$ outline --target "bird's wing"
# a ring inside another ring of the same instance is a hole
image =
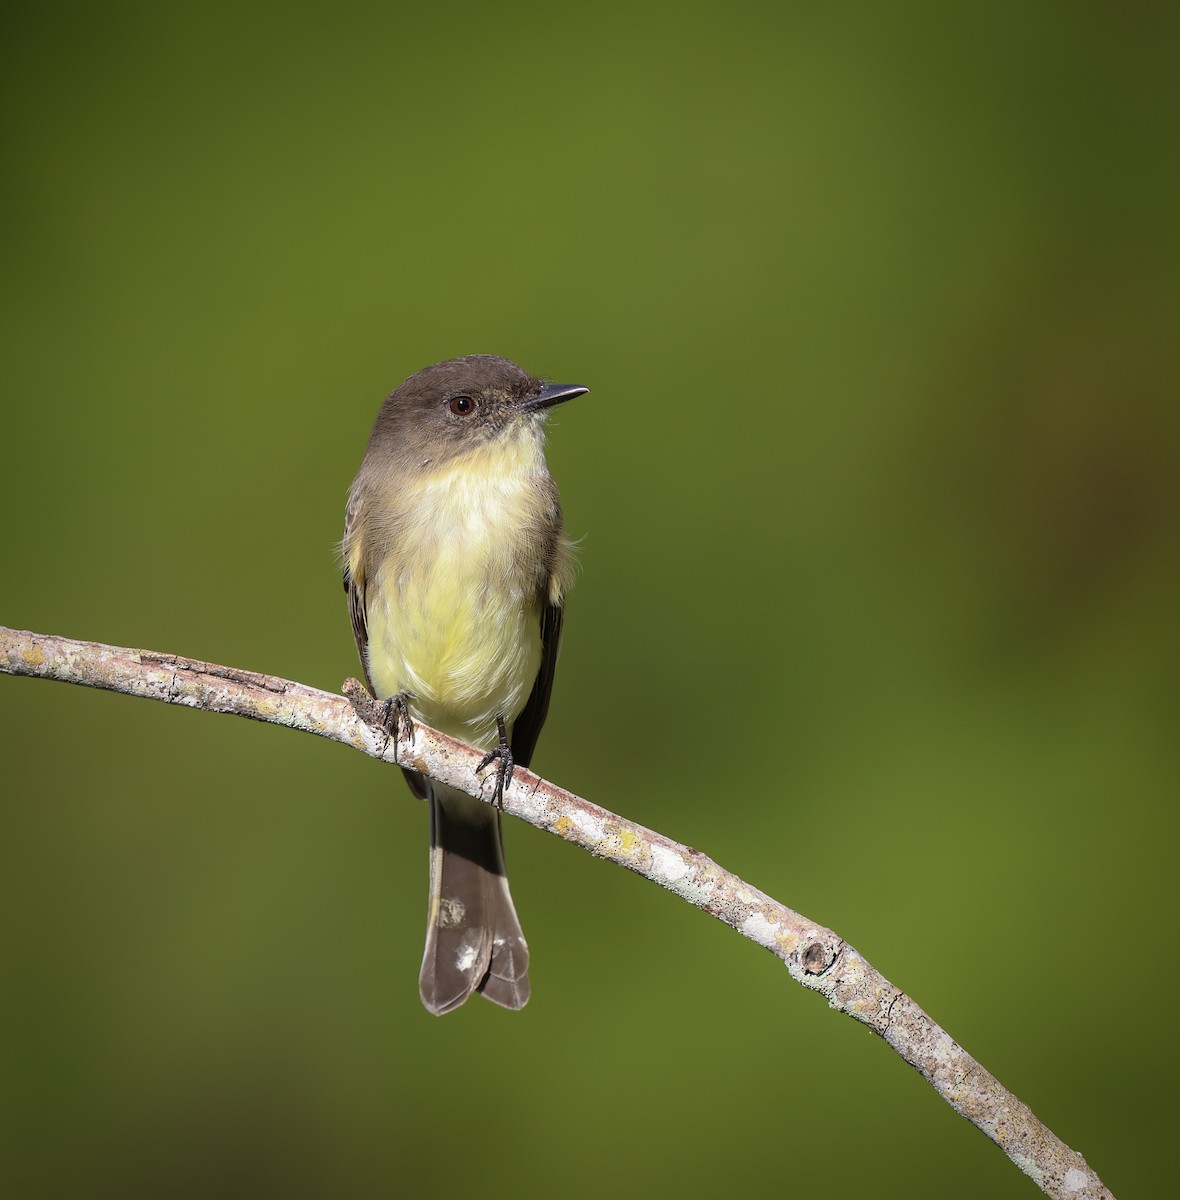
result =
[[[375,694],[368,673],[367,662],[368,632],[366,610],[366,581],[363,558],[357,551],[355,544],[355,535],[359,517],[360,504],[359,497],[352,495],[349,500],[346,517],[343,545],[343,586],[348,598],[349,614],[366,684],[371,694]]]
[[[528,767],[548,711],[562,630],[564,609],[563,603],[548,603],[542,612],[541,625],[542,656],[540,668],[530,696],[514,724],[511,740],[511,749],[516,765]]]

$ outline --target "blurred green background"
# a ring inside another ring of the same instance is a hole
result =
[[[583,560],[538,770],[567,787],[695,847],[848,938],[1088,1159],[1118,1196],[1159,1194],[1175,1122],[1174,959],[1180,645],[1176,5],[1035,4],[456,5],[55,5],[10,11],[3,46],[3,624],[208,658],[334,688],[357,667],[334,555],[348,486],[382,396],[421,365],[459,353],[494,352],[593,392],[552,420],[550,459]],[[416,998],[426,887],[426,815],[394,773],[339,747],[269,727],[28,680],[2,678],[0,1186],[13,1197],[703,1195],[808,1186],[832,1196],[1033,1196],[1033,1185],[874,1037],[792,984],[776,960],[660,890],[515,822],[506,830],[513,886],[533,953],[534,1002],[518,1017],[477,1002],[440,1022]]]

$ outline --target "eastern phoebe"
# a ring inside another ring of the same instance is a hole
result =
[[[354,633],[370,691],[394,721],[414,718],[488,752],[480,768],[495,761],[500,795],[515,765],[528,766],[549,705],[563,616],[563,597],[573,578],[573,552],[544,455],[544,422],[549,408],[588,391],[585,387],[544,384],[502,357],[474,354],[432,365],[405,380],[383,403],[350,493],[343,544],[344,580]],[[406,770],[411,791],[430,802],[431,849],[428,924],[419,990],[426,1009],[441,1015],[461,1005],[475,990],[506,1008],[519,1009],[529,1000],[528,952],[505,876],[499,810]]]

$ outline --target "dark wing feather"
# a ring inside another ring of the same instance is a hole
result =
[[[355,640],[366,684],[371,694],[375,695],[367,668],[368,633],[366,611],[366,583],[362,562],[359,575],[354,577],[348,566],[348,549],[352,540],[354,528],[359,518],[359,501],[355,496],[350,498],[347,510],[344,536],[345,556],[343,571],[343,586],[347,595],[349,612]]]
[[[541,629],[542,652],[541,665],[531,693],[523,709],[514,724],[511,739],[511,750],[516,764],[528,768],[541,730],[547,715],[555,672],[564,614],[563,604],[547,604],[542,614]]]

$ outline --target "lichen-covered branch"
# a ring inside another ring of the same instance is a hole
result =
[[[702,854],[603,809],[520,768],[503,797],[504,811],[665,887],[777,955],[797,982],[826,996],[830,1006],[857,1019],[877,1033],[958,1112],[986,1133],[1048,1195],[1066,1200],[1097,1200],[1111,1195],[1082,1157],[1062,1142],[927,1015],[837,935],[761,893]],[[406,766],[487,801],[492,800],[494,771],[481,780],[475,773],[479,752],[418,723],[410,740],[393,741],[385,732],[361,719],[351,700],[283,679],[166,654],[70,640],[0,627],[0,673],[48,678],[284,725],[353,746],[374,758]]]

